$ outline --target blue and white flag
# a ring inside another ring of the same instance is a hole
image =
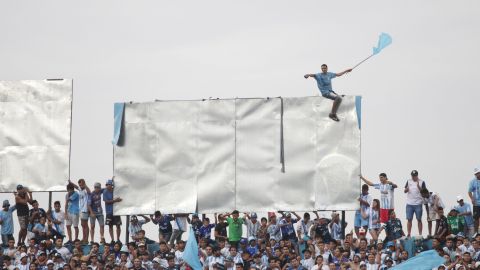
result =
[[[375,55],[377,54],[386,47],[392,43],[392,39],[390,35],[386,33],[381,33],[379,37],[378,43],[377,47],[374,47],[373,50],[373,55]]]
[[[195,236],[195,234],[192,228],[190,228],[188,239],[185,248],[183,255],[183,259],[189,266],[195,270],[202,270],[202,265],[199,259],[198,252],[198,245]]]

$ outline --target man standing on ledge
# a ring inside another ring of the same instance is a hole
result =
[[[328,72],[328,68],[326,64],[322,64],[321,69],[323,73],[309,74],[304,75],[304,78],[307,79],[312,76],[317,82],[318,87],[323,97],[333,100],[333,104],[331,113],[329,115],[330,118],[335,121],[339,121],[337,114],[336,114],[342,100],[342,97],[333,91],[331,81],[331,79],[344,75],[344,74],[352,71],[352,69],[348,69],[340,73],[336,73]]]

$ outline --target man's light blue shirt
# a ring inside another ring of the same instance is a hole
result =
[[[333,91],[332,88],[331,79],[335,78],[336,77],[336,73],[328,72],[326,73],[320,73],[314,74],[314,77],[317,82],[317,85],[322,95],[327,94]]]

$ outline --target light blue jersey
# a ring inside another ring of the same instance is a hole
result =
[[[480,180],[479,180],[475,178],[470,181],[468,192],[471,192],[473,196],[475,206],[480,206]]]
[[[470,204],[464,202],[463,206],[458,205],[454,207],[459,213],[463,213],[470,212],[470,215],[468,215],[464,216],[465,222],[468,227],[469,225],[469,227],[474,225],[474,222],[472,214],[473,213]]]
[[[314,74],[314,77],[317,82],[317,85],[322,95],[328,94],[328,93],[333,91],[332,88],[331,79],[335,78],[336,77],[336,73],[328,72],[326,73],[320,73]]]
[[[12,206],[10,207],[9,207],[8,211],[3,211],[5,210],[0,211],[0,220],[2,221],[1,230],[1,234],[4,235],[11,235],[14,233],[14,229],[12,215],[13,211],[17,210],[16,209],[16,206]]]
[[[69,201],[68,206],[68,210],[67,210],[69,214],[79,214],[80,211],[79,206],[79,195],[75,190],[68,198]],[[67,195],[68,197],[68,194]]]

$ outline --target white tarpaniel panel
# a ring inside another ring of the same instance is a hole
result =
[[[315,201],[315,190],[313,189],[316,172],[315,168],[316,162],[315,146],[316,140],[316,116],[312,108],[317,98],[313,97],[309,98],[284,98],[284,113],[283,118],[285,165],[285,173],[278,173],[278,183],[275,190],[276,194],[283,194],[277,198],[276,209],[294,209],[298,211],[310,211],[314,209]]]
[[[0,81],[0,192],[8,192],[16,190],[16,184],[22,184],[33,191],[65,190],[65,184],[69,177],[70,136],[71,124],[72,80],[28,80],[24,81]]]
[[[237,121],[236,132],[236,207],[241,211],[249,212],[253,211],[260,212],[266,212],[271,211],[279,197],[278,193],[274,192],[281,166],[280,161],[280,116],[281,100],[277,98],[265,99],[238,99],[236,102],[236,117]]]
[[[360,163],[360,129],[359,129],[354,96],[345,96],[343,100],[338,112],[339,117],[341,121],[337,123],[332,121],[326,117],[318,117],[316,123],[317,129],[316,152],[317,172],[315,180],[315,188],[316,194],[315,209],[322,210],[350,210],[358,208],[359,187]],[[326,103],[324,99],[319,101],[315,107],[315,114],[319,116],[326,116],[330,110],[331,101]]]
[[[197,125],[197,148],[198,158],[196,166],[198,172],[197,177],[198,187],[197,191],[198,203],[198,208],[207,213],[224,212],[230,211],[235,208],[235,119],[235,100],[207,100],[199,103],[199,111]]]
[[[115,146],[115,172],[117,179],[116,195],[124,198],[136,194],[142,194],[141,198],[129,198],[116,206],[115,214],[151,213],[156,210],[172,213],[193,212],[210,213],[234,210],[263,212],[277,210],[301,211],[322,210],[352,210],[357,208],[360,160],[360,134],[354,97],[345,97],[339,111],[340,122],[334,122],[327,117],[333,101],[320,97],[302,97],[298,98],[265,98],[197,101],[168,101],[138,104],[126,104],[124,123],[124,145]],[[282,129],[285,171],[281,171]]]

